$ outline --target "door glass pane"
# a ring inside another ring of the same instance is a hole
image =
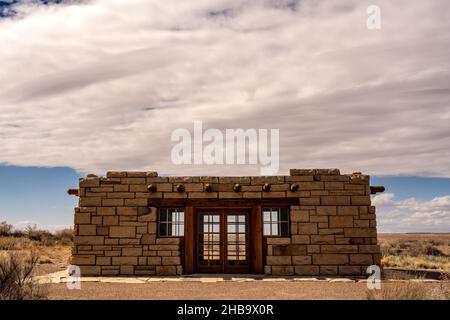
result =
[[[207,214],[203,214],[203,219],[200,220],[202,225],[199,229],[200,230],[199,237],[199,261],[200,265],[220,265],[221,254],[220,223],[220,215],[217,213],[209,213]]]
[[[227,214],[227,221],[227,264],[230,265],[244,265],[248,264],[247,254],[248,238],[248,232],[247,234],[248,226],[247,215],[243,214]]]

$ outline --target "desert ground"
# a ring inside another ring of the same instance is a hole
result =
[[[65,283],[38,284],[39,299],[238,299],[262,300],[267,299],[438,299],[450,300],[450,282],[448,276],[450,269],[450,234],[379,234],[379,241],[383,257],[382,262],[384,270],[381,290],[368,290],[365,281],[360,279],[333,280],[321,278],[314,279],[284,278],[271,278],[227,281],[223,279],[218,281],[203,280],[204,275],[183,279],[164,279],[160,281],[125,283],[95,279],[91,282],[83,280],[80,290],[68,289]],[[65,270],[70,261],[71,243],[68,236],[50,237],[31,237],[25,235],[18,237],[0,236],[0,256],[9,253],[28,255],[33,252],[37,255],[31,278],[37,277]],[[425,278],[435,278],[430,280]]]

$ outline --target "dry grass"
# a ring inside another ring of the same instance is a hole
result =
[[[423,278],[418,278],[406,281],[390,282],[383,282],[379,290],[374,289],[366,291],[366,298],[369,300],[450,300],[450,283],[446,277],[436,285],[432,285],[429,283],[423,282]]]
[[[39,260],[37,253],[33,251],[29,252],[29,253],[9,251],[4,251],[0,253],[0,300],[20,300],[45,299],[47,295],[44,286],[40,286],[35,283],[33,279],[34,270]]]
[[[450,272],[450,234],[380,234],[378,237],[382,255],[382,267],[396,267],[410,269],[425,269],[446,272]]]

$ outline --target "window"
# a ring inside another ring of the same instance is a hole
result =
[[[162,237],[167,237],[174,236],[172,237],[184,236],[184,208],[159,208],[158,217],[158,235]]]
[[[263,208],[263,219],[264,229],[263,231],[265,236],[289,236],[289,209],[285,207],[276,207],[274,208],[268,207]]]

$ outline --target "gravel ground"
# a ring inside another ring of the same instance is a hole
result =
[[[263,300],[268,299],[330,299],[366,299],[367,288],[365,283],[304,282],[292,281],[273,282],[269,281],[241,282],[225,282],[207,283],[183,281],[184,282],[159,282],[140,284],[106,283],[85,282],[81,284],[81,290],[69,290],[64,283],[47,285],[50,299],[109,299],[113,300],[132,299],[166,299],[170,300],[181,299],[191,300],[204,299],[212,300],[233,299]],[[426,286],[430,288],[437,284],[427,283]]]

